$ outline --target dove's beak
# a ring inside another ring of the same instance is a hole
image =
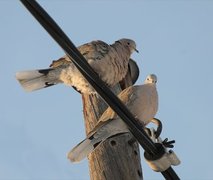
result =
[[[134,50],[138,53],[140,52],[135,48]]]

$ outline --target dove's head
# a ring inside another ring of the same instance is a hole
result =
[[[124,46],[128,48],[129,48],[129,49],[132,54],[135,50],[137,53],[139,52],[136,48],[136,44],[133,40],[129,39],[121,39],[116,42],[118,42],[122,44]]]
[[[147,76],[145,82],[145,84],[152,84],[150,83],[155,84],[157,83],[157,76],[155,74],[151,74]]]

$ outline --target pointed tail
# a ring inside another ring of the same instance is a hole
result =
[[[115,135],[129,132],[129,131],[125,123],[119,118],[115,119],[110,119],[106,121],[99,121],[99,122],[94,129],[88,136],[88,137],[73,148],[68,154],[68,159],[69,159],[73,162],[78,162],[85,158],[86,158],[86,156],[95,150],[95,148],[105,141],[106,139]]]
[[[88,139],[90,138],[87,138],[81,142],[77,145],[69,152],[67,156],[69,160],[70,159],[73,162],[80,162],[82,160],[96,148],[96,146],[100,144],[102,140],[100,139],[99,141]]]
[[[48,68],[50,69],[33,70],[29,71],[25,71],[17,72],[16,74],[16,78],[24,89],[28,92],[41,89],[44,88],[54,85],[58,83],[56,80],[57,79],[56,75],[54,75],[53,71],[54,69],[52,68]]]

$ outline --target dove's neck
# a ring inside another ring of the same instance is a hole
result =
[[[115,49],[116,52],[120,55],[124,54],[122,55],[126,57],[128,56],[129,58],[131,54],[131,52],[128,46],[124,46],[123,44],[118,41],[115,42],[115,43],[110,46]]]
[[[128,65],[131,53],[129,49],[119,42],[116,42],[110,46],[111,48],[110,54],[109,55],[111,56],[110,60],[114,67],[113,66],[115,72],[113,76],[114,79],[119,79],[119,81],[123,79],[125,76],[128,70]]]
[[[156,83],[146,82],[145,80],[144,84],[152,86],[156,86]]]

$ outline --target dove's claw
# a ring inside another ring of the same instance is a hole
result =
[[[148,136],[151,136],[151,130],[150,129],[145,127],[144,129]]]
[[[161,121],[159,119],[155,118],[154,118],[150,121],[153,123],[156,125],[157,125],[157,131],[156,129],[155,134],[155,135],[157,139],[160,135],[162,131],[162,127],[163,129]]]
[[[175,146],[173,145],[175,142],[175,140],[168,141],[168,138],[166,138],[163,142],[162,140],[162,144],[167,148],[173,148]]]

